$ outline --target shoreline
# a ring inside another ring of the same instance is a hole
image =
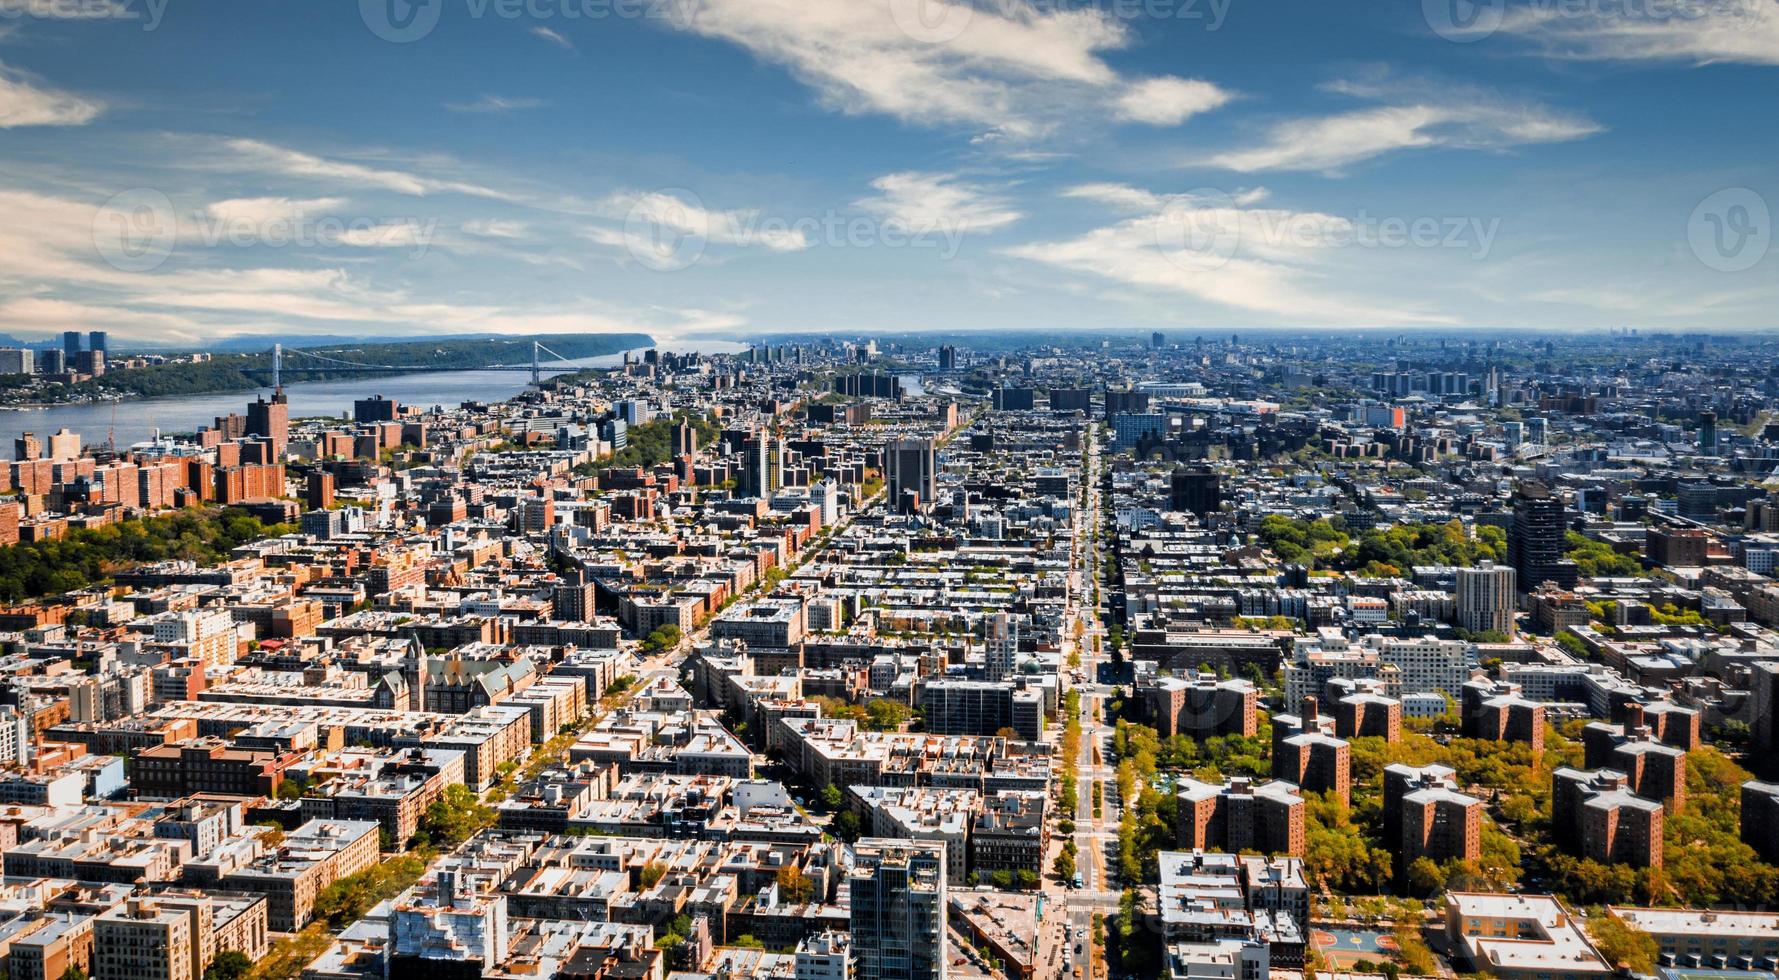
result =
[[[267,390],[273,387],[268,383],[204,388],[150,395],[126,391],[110,397],[99,396],[43,402],[0,403],[0,411],[28,412],[64,408],[217,396]],[[336,382],[378,377],[410,377],[418,374],[453,373],[468,371],[529,369],[529,364],[522,363],[460,367],[446,365],[415,365],[410,369],[394,370],[356,371],[343,367],[336,371],[300,377],[288,383],[286,387],[309,382]],[[554,365],[538,365],[542,371],[560,374],[588,370],[589,366],[571,363],[609,357],[620,358],[626,353],[640,356],[642,352],[659,346],[652,335],[637,334],[647,342],[640,346],[622,347],[616,350],[565,359],[568,364],[559,361]],[[415,341],[414,346],[426,343]]]

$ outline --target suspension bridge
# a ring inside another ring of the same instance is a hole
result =
[[[509,371],[529,371],[534,385],[541,381],[541,372],[546,368],[574,368],[573,360],[533,341],[531,364],[500,364],[472,367],[457,367],[446,365],[397,365],[368,363],[348,360],[303,349],[285,349],[282,344],[275,344],[272,350],[271,378],[273,387],[279,387],[285,374],[335,373],[345,370],[368,373],[410,373],[455,370]],[[311,364],[285,365],[286,354],[316,363]],[[546,361],[544,355],[552,359]]]

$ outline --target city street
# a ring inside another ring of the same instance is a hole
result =
[[[1107,853],[1115,853],[1119,812],[1116,798],[1115,773],[1109,759],[1112,730],[1104,718],[1110,688],[1098,682],[1100,665],[1105,658],[1105,633],[1093,587],[1101,572],[1101,522],[1097,428],[1090,428],[1081,481],[1086,490],[1076,518],[1079,619],[1082,626],[1079,673],[1084,680],[1073,683],[1072,689],[1079,694],[1080,745],[1078,749],[1076,799],[1073,806],[1077,869],[1084,887],[1077,889],[1065,883],[1061,893],[1067,909],[1068,934],[1065,942],[1073,964],[1081,969],[1083,978],[1105,977],[1106,968],[1093,926],[1094,915],[1110,915],[1117,910],[1120,893],[1114,882],[1115,868]],[[1101,785],[1102,799],[1100,813],[1093,812],[1094,786]],[[1078,944],[1083,953],[1074,954]]]

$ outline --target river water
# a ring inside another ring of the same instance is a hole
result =
[[[192,432],[231,412],[245,413],[245,406],[259,396],[271,394],[271,388],[196,396],[71,405],[0,412],[0,454],[9,459],[12,440],[28,430],[42,438],[65,427],[81,435],[85,446],[104,446],[110,432],[119,448],[152,439],[157,430],[167,434]],[[379,394],[403,404],[422,407],[451,406],[467,401],[499,401],[514,396],[529,387],[529,372],[473,370],[375,376],[356,380],[293,382],[284,387],[290,403],[290,418],[351,415],[353,401]],[[560,362],[539,372],[549,377],[589,367],[610,367],[622,364],[622,354]],[[746,350],[745,345],[716,341],[676,343],[674,352],[730,353]]]

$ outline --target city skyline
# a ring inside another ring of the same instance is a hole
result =
[[[609,335],[549,338],[597,362],[561,373],[477,368],[504,343],[348,345],[323,373],[357,372],[346,401],[318,411],[317,384],[263,385],[264,355],[132,353],[103,333],[66,332],[54,350],[0,349],[17,430],[0,471],[0,798],[5,799],[0,972],[48,980],[524,980],[1173,980],[1492,975],[1507,980],[1628,976],[1773,980],[1779,913],[1747,910],[1779,889],[1779,339],[1636,334],[1462,342],[1332,335],[1279,342],[1254,329],[1210,338],[1156,331],[1118,341],[991,334],[627,349]],[[212,407],[198,424],[140,439],[117,418]]]
[[[28,338],[100,329],[122,344],[194,345],[222,338],[642,330],[661,340],[762,333],[1132,329],[1182,332],[1264,328],[1756,331],[1771,329],[1779,262],[1768,254],[1778,138],[1759,124],[1779,66],[1779,5],[1768,2],[1672,5],[1482,3],[1457,12],[1436,1],[1378,10],[1200,0],[1057,2],[589,0],[526,4],[398,0],[244,11],[150,0],[11,0],[0,5],[0,253],[0,332]]]

